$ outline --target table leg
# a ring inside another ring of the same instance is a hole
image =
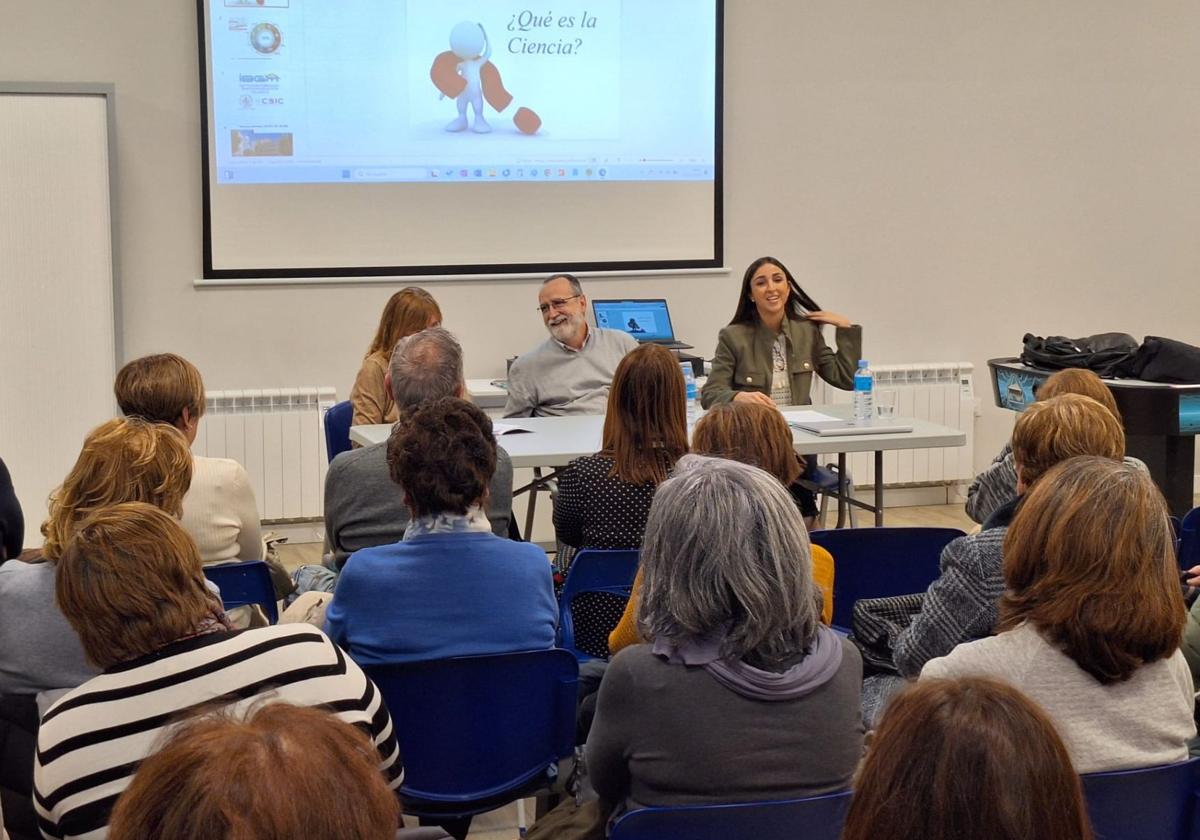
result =
[[[837,528],[843,528],[848,506],[846,502],[846,471],[847,467],[846,463],[847,459],[845,453],[838,452],[838,500],[837,498],[838,509]]]
[[[874,453],[874,495],[875,517],[875,527],[883,527],[883,450],[876,450]]]
[[[536,501],[539,489],[541,489],[542,467],[533,467],[534,480],[529,486],[529,497],[527,506],[524,536],[525,541],[531,542],[534,523]]]

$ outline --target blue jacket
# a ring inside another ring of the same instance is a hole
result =
[[[460,656],[544,649],[554,646],[558,612],[553,593],[551,568],[545,553],[535,545],[507,540],[486,532],[427,534],[389,545],[362,549],[351,555],[339,578],[326,615],[325,632],[361,665],[396,663]]]

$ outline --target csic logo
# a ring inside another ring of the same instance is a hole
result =
[[[239,99],[239,104],[242,109],[248,109],[253,108],[254,104],[253,96],[243,95]]]
[[[273,73],[266,74],[239,74],[239,83],[256,83],[260,84],[267,83],[280,83],[280,75]]]
[[[271,106],[279,106],[284,104],[284,99],[281,97],[263,97],[260,101],[262,105]]]

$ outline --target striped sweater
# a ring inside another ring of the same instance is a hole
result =
[[[197,709],[232,704],[236,713],[244,713],[255,704],[276,700],[302,706],[325,708],[369,733],[379,752],[381,770],[395,788],[402,780],[402,765],[390,718],[376,687],[354,663],[318,629],[303,623],[229,633],[215,633],[177,642],[147,656],[111,668],[67,694],[46,712],[39,729],[34,769],[34,797],[42,834],[47,838],[105,838],[111,809],[142,761],[161,745],[172,722]]]

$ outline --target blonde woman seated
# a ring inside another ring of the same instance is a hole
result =
[[[693,431],[692,450],[694,454],[724,458],[759,467],[779,480],[782,486],[790,488],[802,469],[794,450],[792,433],[779,411],[772,407],[752,402],[732,402],[715,406],[700,418]],[[827,624],[832,620],[833,600],[834,560],[827,550],[819,546],[810,546],[813,578],[820,590],[822,598],[821,618]],[[637,643],[635,617],[641,585],[640,570],[620,622],[609,636],[608,647],[612,654],[629,645]],[[802,503],[793,496],[799,510]]]
[[[406,287],[391,296],[385,306],[375,335],[367,351],[350,393],[353,412],[352,425],[394,423],[397,419],[397,409],[390,390],[385,383],[392,351],[400,339],[442,323],[442,314],[434,298],[426,291],[418,287]]]
[[[660,486],[652,505],[640,559],[644,575],[637,622],[648,643],[628,647],[613,658],[601,684],[595,718],[586,746],[588,772],[602,803],[617,812],[644,807],[794,798],[846,788],[862,753],[863,730],[858,706],[863,663],[855,647],[819,621],[819,596],[813,583],[807,534],[793,500],[776,478],[757,468],[727,460],[690,455],[680,460],[674,475]],[[736,523],[736,527],[713,527],[715,523]]]
[[[1192,678],[1180,647],[1186,614],[1179,590],[1172,533],[1164,500],[1148,475],[1138,468],[1109,459],[1089,456],[1073,458],[1055,466],[1027,493],[1004,539],[1004,576],[1007,589],[1000,603],[999,635],[962,645],[925,665],[920,677],[990,676],[1013,683],[1040,705],[1054,722],[1079,773],[1138,768],[1187,760],[1189,740],[1195,736]]]
[[[60,487],[50,497],[48,518],[42,526],[44,545],[35,562],[10,561],[0,566],[0,695],[39,695],[43,710],[57,695],[82,683],[96,674],[96,668],[86,660],[79,638],[57,606],[54,597],[57,564],[80,521],[93,512],[121,502],[141,500],[178,517],[192,474],[192,456],[182,435],[172,427],[135,418],[117,418],[100,425],[88,435],[76,463]]]
[[[195,540],[203,562],[207,564],[241,560],[260,560],[263,556],[259,513],[246,470],[236,460],[195,456],[193,462],[192,483],[183,503],[182,525]],[[123,415],[176,427],[183,435],[189,446],[194,443],[205,408],[205,391],[202,377],[196,367],[178,355],[168,353],[143,357],[127,363],[118,373],[113,390]]]

